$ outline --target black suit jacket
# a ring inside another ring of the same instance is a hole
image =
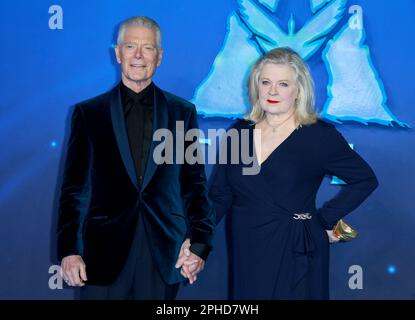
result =
[[[59,206],[58,237],[58,255],[60,259],[69,255],[81,255],[85,261],[89,284],[110,285],[122,270],[130,249],[137,223],[138,213],[142,214],[146,233],[154,261],[166,283],[171,284],[184,280],[175,266],[181,245],[187,236],[194,242],[205,245],[206,253],[210,251],[215,218],[214,210],[208,199],[204,166],[200,164],[155,164],[153,157],[153,152],[159,142],[151,141],[145,173],[141,182],[137,181],[134,164],[130,150],[120,96],[119,85],[109,92],[77,105],[74,110],[68,146]],[[197,127],[197,116],[194,105],[178,97],[156,87],[154,100],[153,131],[164,128],[172,131],[175,145],[176,121],[183,121],[185,131]]]

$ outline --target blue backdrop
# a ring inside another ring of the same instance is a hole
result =
[[[56,207],[64,147],[71,108],[75,103],[102,93],[116,84],[121,79],[112,48],[118,23],[131,15],[147,15],[159,21],[163,34],[164,60],[155,77],[155,83],[162,88],[195,102],[198,106],[200,126],[204,129],[227,127],[245,107],[244,78],[250,67],[248,63],[269,46],[291,43],[306,55],[307,45],[301,46],[300,40],[321,32],[321,42],[306,57],[316,82],[317,106],[325,118],[338,122],[337,127],[358,152],[371,164],[381,184],[368,200],[346,219],[361,232],[359,238],[351,243],[334,245],[331,249],[331,294],[333,299],[413,299],[415,295],[415,271],[413,188],[415,177],[413,151],[415,147],[413,81],[414,70],[413,15],[415,4],[413,0],[386,1],[344,0],[227,0],[193,1],[144,0],[32,1],[16,0],[12,2],[0,1],[0,25],[2,44],[0,56],[1,93],[0,108],[0,139],[2,154],[0,158],[0,299],[74,299],[77,290],[64,287],[56,274],[55,239]],[[178,299],[226,299],[228,277],[225,226],[222,222],[217,229],[215,249],[196,285],[181,287]],[[277,24],[285,35],[311,25],[311,19],[329,14],[330,9],[333,16],[300,37],[275,38],[264,17]],[[339,189],[328,176],[319,193],[319,205]],[[214,88],[209,81],[224,81],[229,87]],[[227,62],[230,56],[245,62],[232,66]],[[225,101],[220,110],[213,110],[215,101]],[[349,79],[340,78],[346,62]],[[329,53],[339,47],[347,51],[343,54]],[[234,93],[240,90],[241,102]]]

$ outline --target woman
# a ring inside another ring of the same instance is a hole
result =
[[[334,126],[319,120],[314,110],[313,84],[308,68],[298,54],[286,47],[272,50],[256,62],[249,78],[249,93],[252,109],[246,120],[237,122],[234,127],[243,138],[242,130],[249,130],[250,141],[238,140],[243,144],[248,144],[260,169],[257,175],[243,175],[242,163],[218,165],[212,176],[210,196],[215,205],[218,223],[228,211],[231,215],[231,251],[233,298],[238,299],[329,299],[329,243],[338,241],[332,230],[337,221],[359,206],[377,186],[377,179],[368,164],[351,148]],[[316,195],[325,174],[337,176],[347,183],[336,196],[317,210],[315,206]],[[230,144],[224,150],[230,159]]]

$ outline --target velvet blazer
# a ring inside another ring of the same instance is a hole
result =
[[[108,92],[76,105],[72,116],[71,129],[68,144],[59,204],[58,235],[58,259],[71,255],[81,255],[85,261],[88,283],[102,285],[111,284],[121,271],[129,253],[136,228],[138,215],[141,214],[154,262],[166,283],[171,284],[184,280],[179,271],[174,267],[182,244],[186,237],[190,237],[192,243],[202,244],[205,256],[210,252],[215,218],[215,212],[208,198],[204,165],[184,163],[158,164],[154,161],[153,154],[156,148],[161,148],[160,143],[176,145],[176,121],[182,121],[184,131],[198,127],[196,110],[193,104],[172,94],[155,87],[153,122],[153,133],[158,129],[167,129],[172,133],[173,141],[166,139],[152,140],[149,149],[146,169],[141,182],[137,177],[133,160],[130,150],[120,95],[120,90],[118,86]],[[184,141],[185,148],[192,143]]]

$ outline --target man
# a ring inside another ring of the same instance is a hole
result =
[[[176,121],[182,121],[186,130],[197,128],[197,115],[193,104],[160,89],[153,84],[152,78],[162,59],[161,34],[158,24],[148,17],[132,17],[121,24],[119,31],[115,52],[117,60],[121,67],[122,79],[119,85],[104,94],[77,105],[73,114],[59,207],[58,238],[58,255],[61,260],[62,276],[69,286],[81,286],[81,299],[175,299],[180,281],[187,277],[192,284],[202,269],[210,251],[214,222],[214,212],[207,196],[206,178],[203,165],[185,163],[161,164],[154,161],[153,152],[157,144],[152,138],[154,132],[159,129],[168,129],[174,132]]]

